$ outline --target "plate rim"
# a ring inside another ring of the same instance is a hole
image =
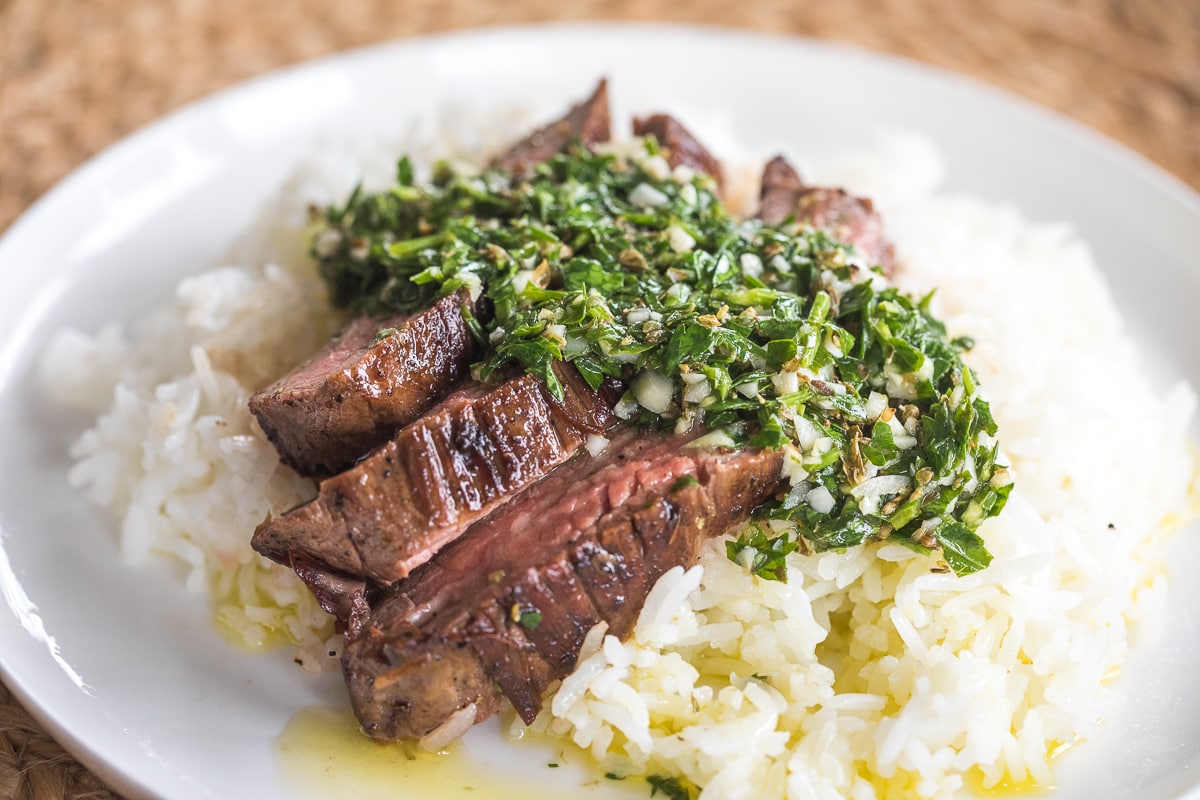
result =
[[[1200,215],[1200,190],[1138,150],[1060,110],[1039,103],[1015,91],[986,80],[907,56],[851,43],[789,33],[694,22],[587,20],[485,25],[403,37],[365,44],[305,59],[271,69],[201,95],[137,127],[83,160],[23,209],[0,234],[0,267],[10,239],[28,224],[26,220],[67,192],[67,187],[107,167],[109,162],[158,130],[241,94],[267,90],[272,83],[299,78],[306,72],[319,71],[332,65],[374,58],[399,48],[432,47],[474,39],[535,35],[640,32],[659,31],[673,35],[755,40],[785,47],[798,46],[886,64],[926,77],[947,81],[975,93],[989,94],[993,100],[1005,103],[1043,125],[1062,128],[1064,134],[1081,138],[1081,143],[1124,168],[1147,172],[1156,187]]]

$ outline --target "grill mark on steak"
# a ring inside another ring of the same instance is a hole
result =
[[[324,476],[336,474],[388,439],[399,428],[410,423],[464,379],[477,348],[459,309],[468,298],[462,294],[442,300],[420,313],[379,320],[363,317],[351,321],[339,336],[310,361],[250,399],[250,408],[285,463],[305,475]],[[606,80],[601,80],[589,98],[573,106],[564,117],[533,132],[492,161],[492,165],[522,174],[578,140],[587,145],[609,140],[611,131]],[[399,332],[379,342],[373,341],[378,330],[394,326]]]
[[[515,708],[537,707],[545,688],[557,678],[552,666],[538,654],[535,646],[528,638],[524,629],[513,624],[499,603],[484,605],[479,614],[468,622],[465,636],[455,645],[460,647],[464,644],[475,658],[474,662],[465,662],[462,667],[473,681],[482,675],[493,687],[489,703],[481,704],[477,709],[476,722],[482,721],[499,709],[501,699],[506,697]],[[410,719],[424,717],[435,723],[439,712],[433,709],[444,709],[453,714],[454,705],[471,695],[461,695],[457,698],[444,695],[437,704],[413,703],[403,698],[401,708]],[[393,684],[393,698],[406,697],[410,692],[404,687]],[[402,651],[396,651],[389,656],[403,658],[407,654]],[[375,738],[405,738],[406,734],[381,737],[371,734]]]
[[[382,585],[403,578],[477,520],[578,452],[591,434],[605,431],[615,420],[607,395],[592,390],[573,366],[560,362],[553,367],[564,388],[564,400],[556,400],[538,377],[522,373],[495,387],[470,382],[350,469],[321,482],[318,498],[259,525],[251,544],[259,552],[283,564],[293,563],[299,555],[321,564],[329,571],[363,577]]]
[[[499,604],[501,610],[507,605],[510,610],[509,618],[526,630],[524,634],[540,657],[548,663],[555,675],[563,676],[573,669],[579,650],[587,633],[600,619],[597,610],[579,582],[567,554],[562,553],[538,568],[530,568],[514,582],[508,594]],[[524,622],[523,613],[539,614],[535,621]]]
[[[884,232],[882,220],[870,199],[854,196],[841,189],[806,185],[792,166],[781,156],[775,156],[763,170],[759,212],[755,215],[769,224],[779,224],[792,215],[799,223],[829,230],[836,239],[852,243],[860,250],[870,264],[881,266],[887,276],[894,272],[894,249]]]
[[[538,129],[492,160],[491,165],[520,174],[564,151],[577,139],[586,145],[609,141],[611,134],[611,128],[606,79],[602,79],[593,92],[587,99],[572,106],[563,117]]]
[[[320,356],[251,400],[251,408],[287,463],[310,475],[342,472],[322,482],[318,498],[258,527],[253,547],[292,568],[347,631],[342,664],[353,707],[367,733],[380,740],[424,736],[465,715],[482,722],[507,700],[531,723],[550,684],[572,672],[587,633],[601,621],[620,638],[630,634],[653,583],[673,566],[694,564],[704,542],[743,520],[779,487],[782,454],[776,451],[711,452],[686,447],[701,431],[682,436],[646,436],[625,425],[613,433],[612,391],[593,392],[570,365],[554,365],[566,392],[561,403],[532,375],[511,376],[500,386],[463,382],[477,348],[460,311],[465,294],[414,315],[379,321],[356,319]],[[828,228],[891,272],[892,252],[871,202],[835,189],[806,186],[788,162],[776,157],[763,172],[761,219],[777,223],[793,216],[801,223]],[[608,141],[610,128],[606,81],[601,81],[591,96],[494,159],[492,165],[520,174],[573,145]],[[635,134],[656,136],[671,167],[687,166],[722,180],[721,164],[677,119],[659,114],[633,120]],[[614,436],[606,452],[595,458],[580,453],[589,432]],[[399,327],[399,334],[374,342],[379,327]],[[439,355],[446,355],[447,373],[439,372]]]
[[[571,557],[578,579],[602,618],[609,623],[609,632],[622,638],[632,632],[641,604],[631,602],[631,598],[645,597],[651,586],[638,539],[631,528],[617,524],[599,526],[596,539],[580,541],[571,551]]]
[[[399,428],[413,421],[465,378],[478,348],[461,314],[462,305],[471,301],[464,291],[442,299],[420,313],[381,319],[362,317],[351,321],[316,357],[250,398],[249,407],[284,462],[305,475],[331,475],[351,465],[360,457],[387,440]],[[396,332],[375,342],[380,329],[395,328]]]
[[[506,697],[526,721],[533,721],[549,683],[571,671],[588,628],[603,619],[617,635],[627,635],[653,582],[672,566],[693,564],[704,541],[744,519],[778,487],[782,455],[777,451],[692,451],[685,446],[692,436],[644,437],[622,428],[601,457],[579,456],[510,501],[377,600],[368,623],[349,633],[342,663],[353,706],[366,731],[376,739],[423,737],[460,709],[476,704],[476,722],[498,709],[497,691]],[[415,669],[416,664],[437,665],[437,692],[429,694],[429,677]],[[679,477],[693,475],[699,483],[679,487]],[[541,613],[535,624],[522,614]]]
[[[690,167],[713,177],[719,185],[723,182],[721,164],[677,119],[665,114],[655,114],[648,117],[635,118],[633,122],[634,135],[643,136],[652,134],[660,145],[664,148],[668,163],[673,168],[682,165]]]

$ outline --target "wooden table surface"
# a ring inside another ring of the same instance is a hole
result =
[[[762,0],[675,2],[660,0],[587,0],[572,4],[558,0],[467,0],[0,0],[0,232],[6,229],[37,198],[86,159],[132,131],[187,102],[268,70],[364,44],[470,27],[554,20],[653,20],[720,25],[822,38],[902,55],[980,79],[1067,114],[1133,148],[1200,190],[1200,0]],[[0,684],[0,799],[112,798],[116,796],[58,746]]]

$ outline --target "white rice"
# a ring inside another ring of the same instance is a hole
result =
[[[1120,697],[1112,680],[1124,664],[1135,622],[1161,617],[1166,578],[1158,547],[1164,531],[1191,513],[1189,488],[1196,470],[1188,442],[1181,437],[1196,404],[1191,389],[1181,385],[1164,394],[1152,386],[1088,250],[1066,226],[1034,225],[1009,208],[934,194],[940,163],[922,140],[904,137],[833,169],[810,171],[819,181],[840,184],[877,199],[903,264],[902,285],[922,294],[938,286],[934,307],[954,335],[970,334],[980,342],[969,356],[991,403],[1018,487],[1004,513],[981,530],[996,560],[985,571],[963,578],[930,572],[930,562],[897,544],[879,544],[815,556],[789,556],[787,584],[760,580],[725,558],[723,541],[714,542],[696,569],[665,575],[626,644],[610,637],[567,678],[534,727],[571,738],[611,771],[678,775],[702,788],[701,798],[799,798],[954,797],[970,785],[988,789],[1002,782],[1052,785],[1051,757],[1056,749],[1093,735]],[[1121,404],[1095,383],[1102,375],[1121,375]],[[684,604],[670,605],[681,590],[689,590]]]
[[[55,338],[44,360],[45,386],[60,403],[103,413],[71,448],[70,483],[119,516],[121,557],[134,564],[165,553],[186,565],[188,588],[211,593],[217,620],[236,639],[254,647],[274,642],[281,634],[301,646],[305,661],[316,668],[333,632],[328,618],[293,575],[250,551],[247,536],[270,513],[278,513],[315,494],[313,485],[283,466],[247,409],[251,391],[307,355],[331,333],[331,317],[321,284],[301,270],[269,263],[257,269],[223,266],[183,281],[169,304],[128,331],[111,324],[93,338],[71,330]]]
[[[696,569],[672,571],[656,586],[630,641],[593,637],[594,650],[563,683],[534,727],[570,738],[614,772],[676,774],[703,788],[703,798],[952,797],[971,780],[986,788],[1002,781],[1051,783],[1051,752],[1095,733],[1121,688],[1109,680],[1124,663],[1134,623],[1160,617],[1166,578],[1156,547],[1168,522],[1187,517],[1194,464],[1183,431],[1195,402],[1186,386],[1164,393],[1151,385],[1087,248],[1064,226],[1034,225],[1009,208],[935,194],[941,164],[923,139],[901,136],[839,165],[814,166],[806,174],[874,196],[898,245],[904,286],[922,293],[937,285],[935,307],[955,334],[971,334],[980,343],[969,355],[992,405],[1018,486],[1005,513],[982,530],[996,561],[985,571],[962,579],[929,572],[930,562],[893,543],[789,560],[787,583],[758,580],[725,558],[723,542],[715,542]],[[119,518],[121,554],[134,563],[161,552],[187,564],[189,587],[210,590],[216,614],[236,636],[254,645],[282,635],[297,643],[306,666],[327,666],[338,649],[331,625],[294,576],[249,551],[249,534],[262,519],[311,495],[313,486],[283,468],[246,409],[247,396],[317,348],[337,322],[302,252],[305,204],[344,197],[360,170],[386,181],[396,152],[435,153],[429,136],[403,141],[342,143],[317,152],[226,265],[184,282],[164,309],[133,327],[63,333],[46,354],[47,383],[60,401],[97,412],[97,423],[73,445],[70,481]],[[1098,375],[1121,375],[1121,405],[1094,390]],[[516,127],[491,125],[490,134],[502,139]],[[1136,424],[1121,408],[1139,408]]]
[[[394,175],[396,154],[407,151],[422,166],[450,156],[476,160],[527,122],[528,112],[507,112],[505,125],[495,125],[496,115],[449,107],[441,119],[427,120],[400,133],[330,138],[315,142],[311,159],[300,167],[229,253],[229,262],[184,280],[163,307],[129,327],[114,323],[93,334],[65,329],[52,340],[41,365],[43,389],[59,404],[97,414],[97,421],[72,445],[69,482],[118,518],[121,557],[133,565],[162,554],[184,564],[188,589],[210,594],[215,619],[234,642],[255,648],[289,641],[297,646],[296,659],[308,669],[337,669],[341,643],[331,621],[292,572],[257,555],[249,547],[250,534],[261,521],[315,495],[315,485],[283,466],[246,406],[250,395],[312,354],[333,334],[339,322],[307,254],[310,206],[343,201],[360,179],[368,190],[385,187]]]

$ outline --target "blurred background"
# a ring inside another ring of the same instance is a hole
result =
[[[61,178],[90,157],[132,131],[190,101],[263,72],[361,45],[470,27],[561,20],[656,21],[726,26],[819,38],[909,57],[987,82],[1064,113],[1132,147],[1190,185],[1200,190],[1200,0],[742,0],[738,2],[658,0],[508,0],[119,0],[0,0],[0,232]],[[112,794],[60,749],[0,685],[0,798],[112,798]]]
[[[567,3],[556,0],[337,0],[0,0],[0,231],[7,227],[23,209],[82,161],[133,130],[194,99],[265,71],[364,44],[468,27],[554,20],[613,19],[701,23],[817,37],[907,56],[989,82],[1059,110],[1133,147],[1192,185],[1200,188],[1200,0],[838,0],[834,3],[811,0],[692,0],[589,0]]]

